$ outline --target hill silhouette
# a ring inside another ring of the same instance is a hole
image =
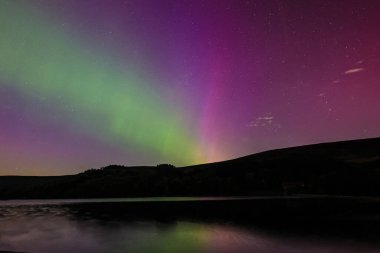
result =
[[[231,160],[221,162],[182,167],[175,167],[169,164],[163,164],[156,166],[146,166],[130,167],[118,165],[112,165],[99,169],[91,169],[77,175],[59,176],[0,176],[0,199],[57,198],[95,198],[118,197],[171,196],[240,196],[306,194],[346,195],[365,196],[380,196],[380,138],[367,139],[319,144],[268,151]]]

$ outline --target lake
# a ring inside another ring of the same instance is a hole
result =
[[[154,253],[174,252],[183,253],[243,253],[247,252],[258,253],[365,253],[380,252],[379,198],[357,198],[313,196],[296,196],[295,197],[181,198],[101,199],[71,200],[18,200],[0,201],[0,251],[7,251],[33,253],[96,253],[100,252],[119,253],[141,253],[145,252]]]

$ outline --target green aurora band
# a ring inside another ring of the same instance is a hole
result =
[[[194,139],[180,110],[172,106],[155,91],[151,87],[149,78],[145,77],[142,71],[137,71],[136,64],[131,63],[128,68],[121,68],[119,64],[112,61],[104,52],[97,51],[94,46],[89,47],[83,45],[91,45],[82,40],[74,40],[68,31],[64,32],[46,20],[42,19],[43,15],[33,8],[22,9],[18,8],[10,1],[2,1],[0,11],[0,31],[2,31],[0,46],[0,73],[2,80],[2,85],[12,85],[17,91],[33,100],[45,99],[52,112],[60,114],[57,120],[73,126],[77,130],[90,135],[104,142],[119,145],[134,145],[136,149],[159,154],[164,159],[176,160],[183,164],[193,163],[197,161]],[[56,103],[57,98],[61,98],[65,103]],[[114,62],[112,66],[103,62]],[[51,115],[46,115],[47,119],[51,120]],[[68,108],[75,108],[74,112]]]

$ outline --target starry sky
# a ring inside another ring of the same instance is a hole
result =
[[[0,175],[55,175],[70,174],[111,164],[140,165],[155,165],[161,163],[170,163],[181,166],[229,159],[271,149],[315,143],[380,136],[380,1],[272,0],[159,0],[109,0],[0,0]]]

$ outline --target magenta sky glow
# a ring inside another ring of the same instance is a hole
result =
[[[172,163],[179,166],[229,159],[275,148],[342,140],[380,136],[380,1],[288,1],[170,0],[156,1],[48,0],[18,1],[2,0],[0,6],[0,174],[35,175],[69,174],[109,164],[142,165],[154,165],[158,163]]]

